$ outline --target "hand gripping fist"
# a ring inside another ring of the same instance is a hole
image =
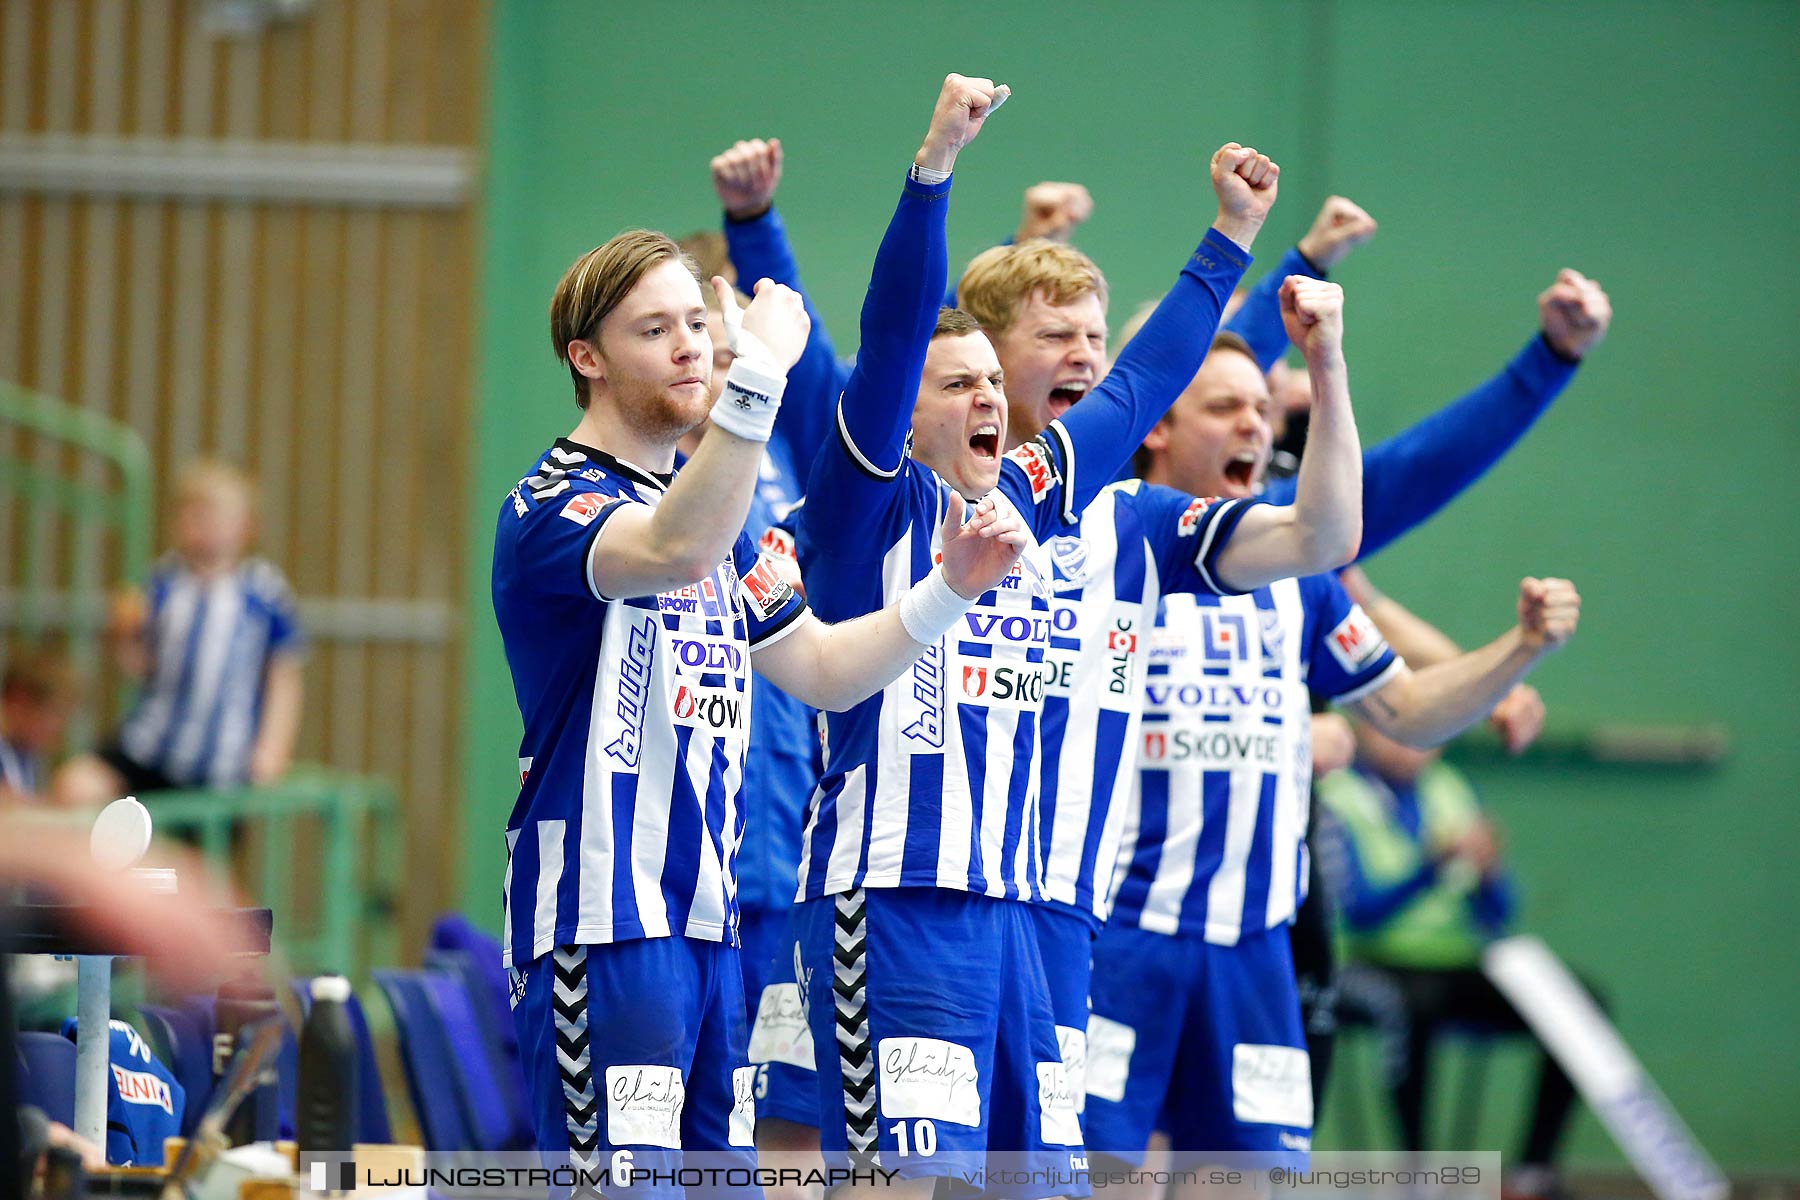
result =
[[[1527,578],[1521,581],[1518,604],[1519,627],[1527,642],[1544,651],[1558,650],[1575,632],[1579,616],[1580,598],[1573,584],[1564,578]]]
[[[945,581],[960,597],[971,600],[998,586],[1010,573],[1027,544],[1028,534],[1021,518],[1009,505],[1000,507],[991,494],[978,502],[968,522],[963,524],[964,502],[960,494],[951,492],[940,536]]]
[[[1488,717],[1488,724],[1501,739],[1508,753],[1519,755],[1534,742],[1542,731],[1545,717],[1545,706],[1540,694],[1530,685],[1521,683],[1515,686],[1495,707]]]
[[[1321,713],[1312,718],[1312,771],[1315,779],[1350,765],[1354,762],[1356,749],[1355,732],[1347,719],[1337,713]]]
[[[1377,222],[1362,208],[1346,198],[1334,195],[1327,198],[1308,232],[1300,241],[1297,248],[1305,258],[1322,272],[1329,272],[1353,250],[1371,240],[1377,232]]]
[[[979,134],[986,120],[1010,95],[1010,88],[985,78],[971,78],[952,73],[946,76],[934,109],[928,131],[915,160],[919,166],[946,172],[952,170],[958,152]]]
[[[1215,228],[1242,246],[1249,247],[1276,199],[1279,167],[1265,155],[1233,142],[1222,147],[1213,155],[1210,165],[1211,179],[1220,204],[1219,215]]]
[[[754,364],[785,373],[800,357],[810,333],[810,319],[799,293],[766,277],[758,281],[750,306],[740,309],[734,289],[721,277],[712,278],[732,352]]]
[[[1575,270],[1566,268],[1560,271],[1554,283],[1537,297],[1543,332],[1554,349],[1565,357],[1579,360],[1606,335],[1612,315],[1610,300],[1597,281],[1588,278]]]
[[[736,220],[746,220],[759,216],[770,207],[781,176],[783,157],[780,139],[737,141],[732,147],[712,159],[710,165],[713,186],[727,215]]]
[[[1085,186],[1074,183],[1045,181],[1034,185],[1025,191],[1022,218],[1014,239],[1017,243],[1040,237],[1066,243],[1074,230],[1092,215],[1093,199]]]
[[[1343,289],[1335,283],[1295,275],[1285,278],[1279,293],[1280,311],[1290,342],[1312,363],[1317,357],[1341,354],[1343,330]]]

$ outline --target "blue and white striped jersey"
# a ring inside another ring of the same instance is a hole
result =
[[[182,786],[223,786],[246,782],[261,715],[265,678],[272,656],[299,651],[300,630],[293,593],[277,568],[263,559],[250,559],[215,577],[198,576],[171,554],[156,565],[146,585],[151,665],[143,688],[118,734],[119,747],[136,763],[154,769]]]
[[[734,860],[745,822],[739,801],[750,721],[749,652],[798,628],[806,606],[745,534],[707,579],[660,595],[614,599],[592,590],[589,560],[599,532],[624,504],[657,504],[671,480],[562,438],[504,501],[499,515],[493,569],[493,600],[525,729],[520,749],[521,788],[506,830],[508,861],[504,887],[506,964],[520,966],[559,945],[678,935],[736,943],[737,911]]]
[[[1311,767],[1309,690],[1346,702],[1383,687],[1401,668],[1400,660],[1332,574],[1282,581],[1241,596],[1165,595],[1151,639],[1139,757],[1139,786],[1125,817],[1114,879],[1113,920],[1167,934],[1202,934],[1208,942],[1233,946],[1243,935],[1289,923],[1303,894],[1306,875],[1305,835]]]
[[[1046,542],[1040,567],[1052,586],[1052,622],[1042,723],[1041,810],[1045,897],[1098,926],[1107,917],[1111,880],[1128,797],[1135,783],[1137,746],[1149,642],[1159,597],[1166,592],[1224,592],[1213,567],[1251,501],[1213,501],[1132,479],[1108,487],[1083,514],[1078,526]]]
[[[826,714],[825,772],[809,810],[799,876],[799,897],[808,899],[861,886],[934,886],[1011,898],[1037,897],[1039,880],[1036,817],[1037,732],[1050,630],[1049,590],[1033,554],[1026,554],[1003,583],[970,607],[954,630],[879,694],[845,712]],[[800,509],[799,552],[810,601],[826,620],[841,621],[888,606],[931,572],[942,551],[938,533],[950,487],[929,469],[907,457],[891,486],[892,505],[860,507],[861,519],[820,531],[824,511],[816,474],[811,499]],[[1031,484],[1016,460],[1004,466],[998,500],[1019,509],[1034,528],[1058,519],[1060,480],[1033,506]],[[1050,462],[1042,442],[1027,447],[1035,462]]]
[[[42,788],[42,766],[39,756],[13,744],[4,737],[0,735],[0,785],[28,796],[36,796]]]
[[[982,597],[945,639],[876,696],[827,719],[824,774],[809,811],[798,889],[803,900],[865,886],[936,886],[1013,899],[1041,899],[1039,733],[1051,632],[1050,586],[1041,549],[1032,548],[1003,586]],[[842,621],[890,605],[932,570],[949,487],[934,471],[909,457],[908,431],[945,281],[944,220],[950,183],[926,185],[909,180],[878,252],[864,309],[857,365],[838,404],[837,437],[821,448],[808,483],[796,538],[809,601],[826,621]],[[996,496],[1017,510],[1040,543],[1066,531],[1107,484],[1197,371],[1217,327],[1222,304],[1248,264],[1242,248],[1210,230],[1152,317],[1087,399],[1003,459]]]

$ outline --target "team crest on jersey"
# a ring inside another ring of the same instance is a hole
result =
[[[1030,487],[1033,502],[1039,502],[1047,497],[1061,478],[1045,436],[1040,436],[1008,453],[1005,457],[1013,461],[1023,470]]]
[[[1085,539],[1077,537],[1057,537],[1048,542],[1055,576],[1059,580],[1076,584],[1085,578],[1085,569],[1088,557],[1088,548]]]
[[[1194,535],[1200,527],[1201,520],[1208,509],[1219,502],[1218,497],[1194,498],[1177,520],[1177,536],[1186,537]]]
[[[1271,609],[1258,609],[1262,647],[1262,658],[1265,671],[1280,667],[1283,655],[1284,631],[1279,613]]]
[[[1380,656],[1387,647],[1386,641],[1359,605],[1353,605],[1349,612],[1327,637],[1327,645],[1334,657],[1346,672],[1354,673],[1363,669]]]
[[[609,498],[597,493],[580,493],[565,503],[559,515],[583,527],[590,525],[610,503],[616,502],[616,498]]]

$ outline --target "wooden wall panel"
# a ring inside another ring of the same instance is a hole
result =
[[[483,107],[486,8],[477,0],[319,0],[304,16],[237,38],[208,31],[202,0],[0,0],[0,376],[128,423],[147,440],[155,464],[159,521],[174,470],[200,453],[242,463],[260,479],[263,506],[260,551],[283,567],[312,621],[302,758],[394,779],[402,793],[406,866],[393,865],[406,945],[416,945],[426,920],[454,896],[451,833],[436,815],[456,800],[452,765],[461,622],[458,506],[465,502],[473,335],[474,214],[469,200],[370,198],[366,203],[147,194],[116,186],[44,186],[7,171],[7,148],[32,150],[57,133],[85,152],[108,138],[236,140],[340,146],[436,147],[472,159]],[[46,585],[63,598],[120,583],[116,539],[74,532],[71,522],[20,513],[0,511],[0,593]],[[92,487],[105,479],[99,465],[0,426],[0,451]],[[435,351],[429,373],[421,363],[422,330],[460,359]],[[77,622],[89,606],[63,604],[61,619]],[[40,577],[24,578],[34,546]]]

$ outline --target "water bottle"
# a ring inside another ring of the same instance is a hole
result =
[[[248,975],[221,985],[216,998],[212,1070],[215,1089],[229,1072],[240,1046],[241,1034],[246,1027],[261,1021],[283,1019],[273,990],[260,979]],[[252,1092],[228,1121],[225,1132],[233,1146],[259,1141],[273,1141],[279,1131],[278,1093],[272,1080]]]
[[[352,993],[348,980],[341,976],[319,976],[311,982],[312,1004],[300,1038],[296,1128],[299,1153],[347,1153],[352,1149],[357,1128],[358,1058],[354,1033],[346,1005]]]

